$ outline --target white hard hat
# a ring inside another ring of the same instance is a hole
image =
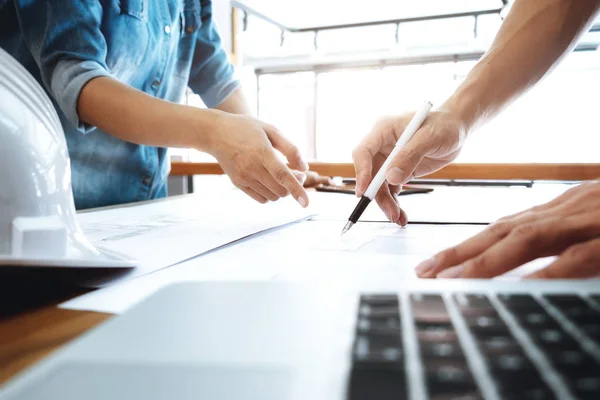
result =
[[[62,126],[52,103],[42,88],[26,69],[0,48],[0,266],[108,267],[133,267],[135,263],[97,249],[87,241],[77,222],[71,184],[70,160]]]

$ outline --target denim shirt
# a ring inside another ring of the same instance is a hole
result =
[[[3,6],[0,0],[0,46],[24,65],[49,93],[60,116],[66,137],[71,158],[72,180],[75,202],[78,209],[145,200],[165,196],[167,180],[170,167],[166,149],[125,142],[81,121],[76,110],[79,95],[84,85],[93,78],[104,76],[111,77],[155,97],[174,102],[180,102],[187,86],[200,96],[208,108],[221,104],[239,86],[212,19],[211,0],[10,0]]]

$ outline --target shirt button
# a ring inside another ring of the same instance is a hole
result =
[[[164,29],[164,30],[166,34],[170,34],[171,32],[171,27],[168,25],[166,25]]]
[[[188,26],[186,29],[186,32],[190,33],[194,32],[194,28],[192,26]]]
[[[150,178],[146,176],[146,177],[143,178],[142,181],[143,184],[148,185],[151,183],[151,179]]]
[[[159,86],[161,82],[159,80],[155,80],[152,84],[152,87],[155,88]]]

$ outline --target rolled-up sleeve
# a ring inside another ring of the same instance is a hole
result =
[[[190,73],[189,86],[194,92],[200,96],[207,107],[212,108],[219,105],[224,101],[240,86],[240,81],[236,79],[233,66],[229,61],[228,57],[222,46],[222,43],[212,18],[212,4],[210,0],[201,0],[201,25],[198,30],[192,66]]]
[[[71,123],[84,133],[94,128],[80,121],[77,111],[78,99],[82,89],[92,78],[111,75],[106,65],[107,44],[100,28],[103,10],[99,0],[52,0],[16,0],[15,2],[23,36],[40,70],[43,82]]]

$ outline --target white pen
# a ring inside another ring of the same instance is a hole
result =
[[[387,171],[390,164],[394,158],[419,129],[432,107],[432,102],[426,101],[421,108],[416,113],[396,143],[394,148],[371,182],[352,213],[341,234],[346,233],[358,220],[364,211],[375,196],[384,182]]]

